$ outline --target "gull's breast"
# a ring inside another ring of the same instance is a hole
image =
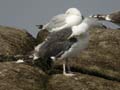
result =
[[[61,59],[66,58],[75,57],[79,55],[81,51],[85,49],[88,45],[89,40],[88,33],[85,33],[87,34],[77,37],[78,39],[77,38],[78,41],[72,45],[70,49],[65,52],[61,57]]]
[[[72,26],[80,24],[81,20],[82,22],[81,18],[82,20],[81,16],[73,15],[71,15],[66,18],[66,23],[70,26]]]

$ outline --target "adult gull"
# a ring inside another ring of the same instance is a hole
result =
[[[80,24],[82,20],[83,17],[82,16],[80,11],[76,8],[70,8],[64,13],[66,14],[61,14],[53,17],[47,24],[43,25],[37,25],[39,28],[40,29],[44,30],[45,29],[49,31],[50,32],[56,31],[69,27]]]
[[[47,40],[35,47],[35,51],[33,55],[34,59],[35,60],[39,59],[39,58],[51,60],[56,60],[58,59],[63,60],[63,74],[67,76],[71,76],[75,74],[71,73],[70,68],[68,63],[68,59],[70,59],[70,58],[78,56],[82,50],[86,48],[88,44],[89,38],[88,30],[90,26],[94,24],[96,21],[96,19],[90,18],[88,17],[84,19],[81,24],[71,27],[69,27],[62,29],[61,30],[56,32],[52,32],[49,36],[48,34]],[[67,73],[66,69],[66,65],[69,71]]]

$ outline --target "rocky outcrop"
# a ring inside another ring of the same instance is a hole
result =
[[[35,45],[35,40],[27,31],[18,29],[16,28],[1,26],[0,27],[0,55],[12,55],[19,54],[23,54],[23,55],[31,51],[31,49],[32,51]]]
[[[49,81],[47,90],[119,90],[120,88],[120,84],[119,82],[111,81],[97,77],[83,74],[77,74],[77,75],[72,77],[68,77],[58,74],[57,75],[53,75],[50,79]]]
[[[45,83],[47,79],[47,75],[45,75],[45,73],[41,70],[37,68],[27,65],[23,64],[18,64],[14,62],[6,62],[4,63],[0,63],[0,90],[44,90],[45,84],[43,83]]]
[[[67,77],[63,75],[62,74],[62,61],[56,61],[54,62],[54,66],[53,68],[48,70],[48,74],[46,74],[40,66],[46,68],[48,68],[45,62],[45,64],[44,65],[44,60],[36,62],[38,64],[29,64],[28,62],[22,63],[24,64],[19,64],[15,62],[9,62],[13,60],[11,60],[8,62],[0,62],[0,90],[120,90],[120,56],[119,58],[120,52],[120,31],[118,30],[105,29],[97,28],[93,27],[95,28],[91,28],[90,33],[90,42],[87,48],[78,55],[80,56],[71,59],[70,58],[69,63],[71,66],[72,71],[75,72],[76,75],[72,77]],[[1,45],[0,49],[0,53],[7,55],[10,54],[12,55],[17,54],[24,54],[32,50],[33,50],[34,45],[36,44],[34,39],[30,34],[23,30],[19,30],[14,28],[0,26],[0,45]],[[37,43],[43,42],[42,41],[46,38],[42,36],[41,35],[41,34],[38,34]],[[45,37],[47,34],[42,31],[39,33],[43,33],[42,35],[45,33]],[[6,57],[2,58],[6,60]],[[6,30],[5,32],[3,31]]]

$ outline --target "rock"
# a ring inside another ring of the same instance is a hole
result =
[[[40,30],[37,35],[37,44],[39,44],[43,42],[46,38],[49,33],[47,30]]]
[[[44,90],[46,79],[47,81],[47,78],[44,72],[39,69],[28,65],[22,64],[18,64],[14,62],[6,62],[4,63],[0,63],[0,90]]]
[[[0,26],[0,55],[10,55],[21,54],[23,55],[31,51],[31,49],[32,51],[35,45],[35,40],[29,33],[24,30],[22,30],[15,28],[10,27]]]
[[[48,89],[46,90],[120,90],[120,82],[117,82],[103,79],[98,77],[88,75],[80,74],[75,75],[77,76],[72,77],[68,77],[58,74],[57,75],[53,75],[52,78],[50,78],[48,85]]]
[[[80,72],[89,74],[105,78],[111,80],[113,80],[120,81],[120,31],[118,30],[103,29],[99,29],[95,28],[97,29],[90,30],[90,42],[88,46],[89,47],[85,49],[87,50],[82,51],[79,56],[74,58],[70,60],[69,61],[70,64],[73,72]],[[62,62],[60,61],[56,61],[55,64],[56,68],[62,68]]]
[[[119,30],[115,30],[96,28],[91,28],[90,33],[90,42],[88,46],[85,50],[81,52],[79,56],[74,58],[69,61],[69,63],[71,66],[72,71],[75,72],[76,75],[72,77],[68,77],[61,74],[56,74],[62,72],[62,61],[56,60],[53,67],[55,67],[54,69],[48,70],[48,75],[40,69],[43,69],[38,66],[40,68],[37,68],[37,65],[34,65],[26,62],[26,64],[20,64],[13,62],[1,62],[0,65],[0,90],[120,90],[120,56],[119,58],[120,52],[120,32]],[[35,44],[35,41],[33,37],[25,31],[23,31],[13,28],[0,26],[0,45],[5,45],[0,47],[0,48],[0,53],[8,55],[8,50],[11,50],[10,54],[24,54],[32,50]],[[40,61],[39,59],[39,62],[35,62],[41,65],[41,67],[46,68],[47,64],[44,64],[44,60]],[[26,49],[26,47],[30,42],[30,45],[31,49]],[[3,48],[4,53],[2,53],[1,51],[2,49],[1,47],[4,47]],[[8,49],[5,48],[5,46],[8,47]],[[43,41],[38,41],[39,43]],[[6,30],[5,32],[2,30]],[[40,39],[38,40],[42,40],[44,39]]]

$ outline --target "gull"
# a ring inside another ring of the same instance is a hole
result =
[[[83,50],[87,47],[89,40],[89,32],[88,34],[89,27],[95,23],[96,23],[97,20],[89,17],[86,17],[82,22],[81,24],[71,27],[69,27],[59,30],[61,31],[53,32],[47,37],[48,39],[41,44],[39,44],[39,45],[35,47],[35,52],[33,54],[33,60],[39,60],[39,58],[42,58],[44,60],[46,59],[51,60],[55,60],[53,61],[60,59],[58,60],[63,60],[63,75],[67,76],[71,76],[75,75],[71,72],[70,67],[68,63],[68,59],[78,56],[82,50]],[[66,65],[69,71],[67,73],[66,69]]]
[[[108,21],[114,23],[118,25],[120,25],[120,11],[115,11],[117,12],[113,12],[109,14],[99,14],[89,16],[92,17],[96,18],[100,20],[103,20]]]
[[[70,8],[64,13],[66,14],[60,14],[56,16],[53,17],[47,24],[43,25],[36,25],[38,28],[44,30],[45,29],[49,31],[49,32],[58,31],[65,28],[80,24],[82,20],[83,16],[82,16],[80,11],[76,8]]]

